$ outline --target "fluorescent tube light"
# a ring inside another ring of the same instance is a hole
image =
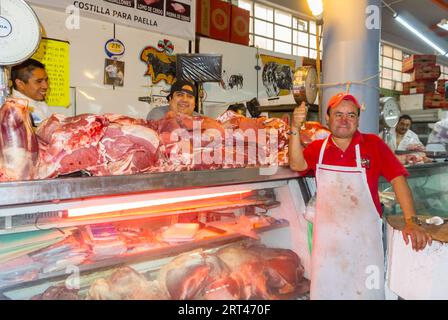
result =
[[[196,195],[163,199],[152,199],[140,201],[123,203],[117,204],[107,204],[67,209],[67,217],[76,217],[95,214],[124,210],[148,207],[162,205],[164,205],[182,202],[198,200],[210,199],[227,196],[249,194],[253,190],[244,190],[242,191],[235,191],[219,193]]]
[[[398,15],[397,16],[396,14],[395,19],[410,31],[414,33],[416,35],[422,40],[430,46],[436,50],[442,55],[444,55],[448,54],[448,52],[447,52],[441,48],[431,41],[407,22]]]

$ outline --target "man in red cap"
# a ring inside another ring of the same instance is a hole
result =
[[[398,202],[402,208],[406,223],[402,232],[404,240],[407,244],[410,236],[413,250],[422,250],[431,240],[430,236],[420,227],[413,222],[412,217],[416,215],[411,192],[406,180],[408,173],[389,148],[377,135],[360,133],[358,129],[361,106],[353,95],[346,93],[339,93],[331,98],[328,104],[326,120],[332,134],[324,140],[316,140],[305,149],[301,146],[299,132],[302,124],[306,118],[305,102],[294,110],[289,143],[290,168],[303,174],[313,170],[317,185],[316,200],[316,212],[313,222],[313,243],[311,265],[311,299],[384,299],[384,253],[382,244],[381,217],[381,208],[378,192],[379,177],[383,176],[392,184]]]

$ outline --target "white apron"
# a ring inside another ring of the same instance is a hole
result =
[[[311,288],[310,295],[312,299],[384,299],[384,257],[382,240],[381,221],[370,193],[365,170],[361,165],[360,147],[356,144],[356,167],[331,166],[322,164],[323,157],[328,137],[322,145],[316,171],[317,194],[316,213],[314,222],[311,269]]]

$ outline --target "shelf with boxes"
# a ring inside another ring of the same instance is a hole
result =
[[[249,34],[250,12],[237,6],[231,4],[220,0],[197,0],[196,25],[196,34],[214,39],[249,46]]]
[[[402,70],[403,73],[409,73],[412,81],[403,83],[403,95],[418,95],[422,109],[437,108],[448,108],[448,101],[445,96],[445,80],[442,79],[438,80],[441,74],[441,66],[436,64],[436,55],[412,55],[403,61]],[[437,82],[437,89],[435,84],[436,80]],[[410,99],[402,99],[406,101]]]

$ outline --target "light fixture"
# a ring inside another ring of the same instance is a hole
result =
[[[396,20],[406,28],[417,36],[427,44],[433,48],[441,54],[441,55],[448,56],[448,51],[446,51],[441,48],[434,43],[421,33],[407,22],[407,21],[400,17],[398,13],[388,4],[383,0],[382,1],[385,7],[386,7],[392,12],[394,20],[395,19]],[[445,18],[441,21],[446,20]]]
[[[322,17],[323,11],[323,1],[321,0],[307,0],[308,6],[310,9],[313,15],[314,16],[319,19],[323,18]]]
[[[448,31],[448,21],[447,19],[443,19],[436,25],[439,27],[443,29]]]
[[[438,46],[426,37],[412,26],[406,21],[397,14],[394,17],[396,20],[410,31],[412,32],[427,44],[433,48],[437,51],[442,55],[447,55],[448,53],[448,52],[444,50]]]
[[[246,195],[250,194],[252,190],[244,190],[240,191],[234,191],[218,193],[185,196],[162,199],[151,199],[139,201],[119,203],[109,204],[104,203],[104,204],[67,209],[67,218],[77,217],[104,213],[125,210],[165,205],[183,202],[210,199],[215,199],[221,197],[240,195]]]

